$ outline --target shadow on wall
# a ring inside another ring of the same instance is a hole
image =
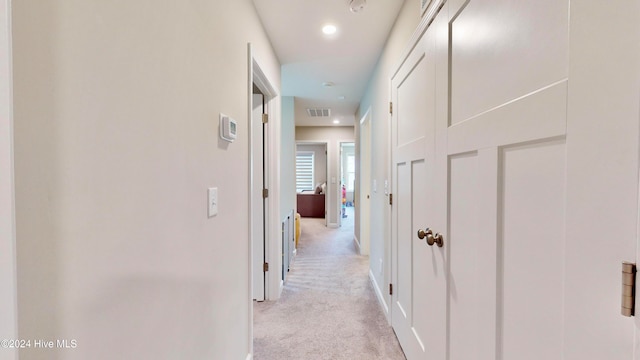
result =
[[[85,354],[84,358],[111,360],[116,359],[199,359],[208,352],[210,358],[215,358],[214,347],[216,336],[211,325],[214,314],[215,290],[211,283],[206,281],[189,281],[185,279],[168,280],[165,278],[123,278],[104,285],[104,293],[88,301],[86,308],[76,310],[85,322],[79,326],[92,336],[84,342],[81,334],[77,334],[79,349]],[[208,304],[197,308],[194,304]]]

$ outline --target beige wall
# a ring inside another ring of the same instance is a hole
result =
[[[390,87],[389,83],[392,73],[399,64],[401,54],[407,45],[420,20],[420,10],[418,5],[411,1],[406,1],[387,40],[384,50],[379,60],[360,105],[359,111],[356,115],[356,119],[361,119],[371,107],[371,155],[373,166],[371,170],[371,180],[377,182],[377,192],[371,192],[370,224],[360,223],[358,207],[356,205],[356,237],[360,238],[360,229],[365,226],[370,227],[370,263],[371,271],[380,290],[386,289],[390,281],[390,261],[388,257],[390,253],[390,211],[388,199],[384,192],[384,180],[390,180],[389,157],[389,116]],[[381,291],[385,298],[388,304],[388,291]],[[358,137],[360,132],[359,122],[355,129]],[[359,142],[355,147],[359,158]],[[380,272],[380,262],[384,272]],[[357,167],[361,166],[357,160]]]
[[[339,191],[340,171],[340,160],[339,155],[341,142],[354,142],[354,127],[315,127],[297,126],[295,138],[297,142],[327,142],[327,185],[328,203],[327,208],[328,226],[335,227],[339,225],[339,219],[338,215],[340,210],[339,203],[341,195]],[[335,177],[335,183],[331,182]]]
[[[250,334],[248,208],[248,86],[247,43],[252,42],[254,54],[272,83],[279,89],[279,65],[250,0],[169,2],[139,1],[22,0],[14,3],[15,146],[19,335],[23,339],[77,339],[77,350],[24,350],[20,359],[245,359],[251,348]],[[238,138],[232,145],[218,139],[218,115],[221,111],[239,121]],[[207,188],[216,186],[219,191],[219,215],[207,218]]]
[[[0,0],[0,282],[2,286],[0,293],[0,339],[17,339],[16,315],[17,311],[16,304],[16,277],[15,236],[13,174],[12,116],[11,79],[11,35],[9,18],[10,10],[10,0]],[[0,348],[0,359],[12,360],[17,358],[17,350]]]

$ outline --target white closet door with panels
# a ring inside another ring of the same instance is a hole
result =
[[[585,78],[607,87],[632,84],[639,78],[637,69],[628,75],[633,78],[601,78],[579,66],[593,66],[592,60],[571,59],[569,54],[580,52],[587,34],[569,28],[587,23],[587,5],[577,5],[571,20],[569,1],[448,0],[391,78],[392,113],[392,271],[391,322],[408,359],[466,360],[633,359],[635,321],[620,315],[621,261],[635,261],[638,213],[638,155],[639,129],[638,106],[638,88],[634,89],[636,98],[608,111],[615,117],[604,118],[588,114],[610,103],[621,103],[616,94],[598,89],[600,105],[582,99]],[[591,163],[610,167],[609,174],[592,174]],[[599,141],[598,133],[611,135],[611,142]],[[596,152],[587,145],[596,140],[599,147]],[[580,273],[592,273],[591,279],[580,278]],[[576,45],[569,45],[571,33]],[[610,228],[617,236],[606,235]],[[618,162],[619,168],[608,164]]]

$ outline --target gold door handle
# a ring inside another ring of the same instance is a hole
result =
[[[419,239],[423,239],[426,238],[427,244],[432,247],[435,243],[438,247],[443,247],[444,242],[444,238],[441,234],[437,233],[434,236],[432,230],[428,228],[425,229],[427,230],[421,230],[423,229],[418,230],[417,234]]]
[[[432,231],[428,228],[426,228],[426,230],[419,229],[417,233],[419,239],[423,239],[426,237],[431,236],[433,235]]]
[[[435,235],[427,237],[427,242],[429,246],[433,246],[435,242],[436,245],[437,244],[438,247],[443,247],[444,241],[444,239],[442,235],[438,233],[435,234]]]

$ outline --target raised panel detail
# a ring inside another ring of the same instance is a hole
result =
[[[551,1],[525,0],[500,0],[484,1],[470,0],[460,8],[451,10],[458,13],[450,22],[450,84],[451,88],[450,109],[450,125],[456,124],[568,77],[568,14],[569,4],[567,0]]]
[[[487,241],[479,230],[480,226],[479,212],[482,207],[478,177],[478,157],[476,152],[457,156],[450,158],[449,234],[448,238],[450,271],[449,285],[450,331],[450,360],[468,360],[479,359],[479,335],[481,331],[488,331],[479,326],[478,320],[479,308],[479,287],[483,286],[491,278],[491,274],[487,277],[483,276],[479,262],[490,260],[479,256],[482,244]]]
[[[402,313],[402,316],[410,320],[412,316],[411,309],[412,309],[411,302],[413,296],[412,291],[412,265],[410,261],[401,261],[404,259],[410,259],[412,255],[412,242],[411,231],[412,227],[411,201],[411,168],[409,164],[400,162],[397,166],[397,209],[398,237],[397,246],[394,252],[398,260],[398,283],[394,290],[397,294],[397,304]]]
[[[406,77],[397,88],[397,102],[393,105],[396,107],[398,123],[397,142],[398,146],[402,146],[423,138],[427,130],[427,124],[433,124],[434,118],[434,107],[432,106],[435,93],[433,63],[427,55],[419,58],[417,63],[408,73]]]
[[[418,344],[423,352],[425,351],[425,343],[429,338],[428,331],[433,328],[429,323],[429,319],[433,319],[432,312],[438,310],[433,307],[433,297],[439,296],[437,294],[429,293],[427,289],[433,289],[437,288],[433,282],[438,281],[431,276],[424,276],[435,272],[432,268],[432,263],[424,260],[430,258],[431,248],[426,245],[426,242],[417,238],[417,230],[430,226],[428,223],[429,219],[427,208],[430,202],[428,198],[427,191],[424,191],[423,184],[428,183],[428,171],[426,162],[422,160],[412,163],[411,185],[412,191],[411,205],[412,209],[412,228],[411,241],[413,245],[412,258],[412,277],[413,281],[414,295],[412,303],[413,307],[413,317],[411,323],[413,335],[416,339]]]
[[[563,317],[563,286],[565,247],[565,177],[566,169],[565,158],[566,148],[564,139],[506,148],[502,152],[502,175],[501,179],[502,197],[500,214],[501,232],[501,267],[499,275],[501,282],[501,312],[502,358],[527,360],[562,359]]]

